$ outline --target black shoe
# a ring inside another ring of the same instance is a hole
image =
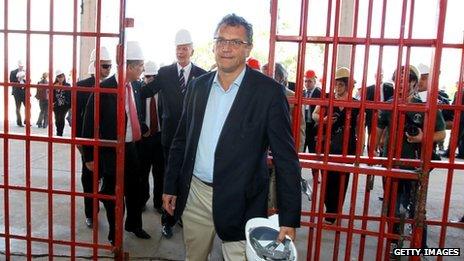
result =
[[[150,239],[151,237],[148,233],[141,228],[137,228],[139,229],[125,229],[126,231],[134,233],[135,236],[142,239]]]
[[[458,156],[457,154],[455,158],[462,159],[464,159],[464,155],[462,155],[458,154]]]
[[[382,197],[378,197],[379,202],[380,201],[383,201],[385,199]]]
[[[91,218],[87,218],[86,217],[85,222],[88,228],[92,228],[93,226],[93,219]]]
[[[168,225],[163,225],[162,227],[162,231],[161,231],[163,236],[168,239],[172,237],[173,236],[172,227],[171,227]]]
[[[181,218],[180,217],[178,222],[177,222],[180,227],[183,227],[183,223]]]
[[[21,123],[17,124],[18,127],[23,127],[25,126]]]

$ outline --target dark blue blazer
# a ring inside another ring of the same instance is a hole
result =
[[[298,227],[300,223],[301,202],[300,179],[300,167],[291,131],[288,104],[283,87],[272,79],[259,72],[246,67],[245,75],[221,132],[216,149],[213,179],[213,217],[216,231],[221,239],[227,241],[245,240],[244,228],[247,220],[256,217],[266,217],[269,186],[269,175],[267,163],[268,150],[271,149],[276,169],[278,207],[281,226]],[[181,216],[186,203],[192,177],[198,143],[206,107],[215,72],[211,72],[193,80],[188,87],[181,119],[171,147],[168,168],[165,176],[164,193],[177,196],[175,216]]]
[[[143,94],[143,98],[148,98],[159,92],[159,97],[161,100],[163,105],[162,118],[163,123],[161,127],[162,134],[161,141],[164,147],[168,147],[170,146],[178,125],[181,116],[184,97],[179,86],[179,83],[177,67],[177,63],[175,63],[167,66],[161,67],[156,78],[142,89]],[[186,84],[188,84],[191,80],[203,75],[207,71],[193,64]]]

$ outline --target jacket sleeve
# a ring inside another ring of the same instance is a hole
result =
[[[164,181],[164,193],[171,195],[177,195],[178,187],[178,178],[181,173],[184,160],[185,150],[186,146],[187,124],[187,116],[190,109],[191,98],[193,90],[192,89],[192,85],[196,82],[195,80],[188,84],[187,89],[186,97],[184,99],[183,108],[180,120],[170,149],[167,167],[165,176]]]
[[[163,86],[161,79],[162,75],[160,78],[159,74],[153,81],[147,84],[143,84],[143,85],[141,88],[141,99],[149,98],[153,96],[161,90]]]
[[[284,94],[279,87],[273,90],[273,96],[268,115],[267,122],[267,130],[266,130],[270,145],[276,170],[277,197],[278,201],[279,217],[279,222],[281,226],[296,227],[300,227],[301,207],[301,193],[300,189],[301,171],[297,154],[295,149],[294,142],[291,132],[288,103]]]
[[[91,94],[88,99],[85,108],[82,125],[82,132],[81,134],[83,138],[94,138],[94,96],[95,95]],[[87,162],[93,161],[93,146],[83,146],[83,151],[84,161]]]

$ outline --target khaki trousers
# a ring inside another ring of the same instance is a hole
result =
[[[212,249],[213,243],[216,233],[214,226],[212,212],[212,199],[213,189],[199,180],[193,175],[190,190],[185,209],[182,216],[184,241],[186,248],[186,260],[193,261],[203,261],[208,260],[208,257]],[[233,242],[222,242],[222,250],[224,259],[233,261],[240,260],[246,260],[245,249],[246,245],[245,241],[237,241]]]

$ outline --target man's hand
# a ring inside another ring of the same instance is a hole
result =
[[[142,135],[144,138],[145,136],[145,138],[150,136],[150,131],[149,130]]]
[[[282,242],[286,239],[285,238],[286,235],[290,237],[292,241],[295,241],[296,231],[296,229],[292,227],[288,227],[282,226],[280,228],[279,236],[278,234],[278,239],[276,239],[280,242]]]
[[[93,172],[94,170],[94,162],[92,161],[88,162],[86,162],[85,165],[87,168],[88,169]]]
[[[167,194],[163,194],[162,196],[163,202],[163,208],[172,216],[174,215],[174,211],[175,209],[177,196]]]
[[[413,136],[408,135],[407,131],[405,134],[407,138],[407,141],[410,143],[421,143],[423,137],[423,133],[421,128],[418,128],[419,133],[417,135]]]

